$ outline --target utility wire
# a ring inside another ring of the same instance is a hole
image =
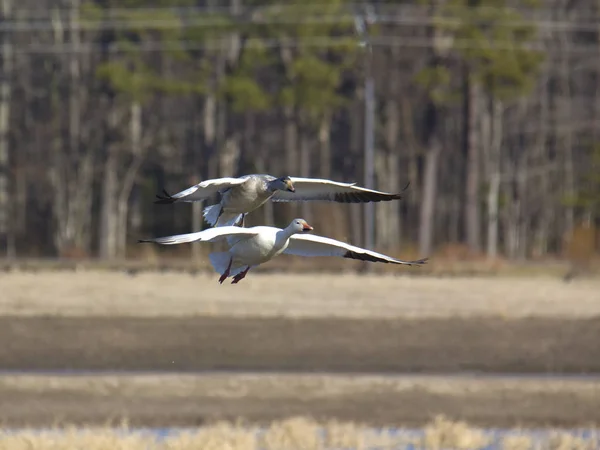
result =
[[[64,30],[97,31],[120,30],[171,30],[197,28],[229,28],[235,26],[261,25],[265,26],[290,25],[351,25],[355,19],[351,13],[343,16],[338,15],[307,17],[300,19],[296,17],[259,18],[251,19],[236,19],[229,22],[199,17],[190,17],[166,19],[144,19],[80,20],[74,23],[66,19],[60,21],[60,28]],[[551,31],[564,31],[598,33],[598,24],[577,23],[560,21],[522,21],[518,22],[508,21],[495,22],[491,24],[487,21],[469,21],[452,18],[434,17],[409,17],[385,16],[377,15],[377,23],[384,25],[436,26],[450,29],[464,25],[481,25],[490,28],[505,29],[527,27],[531,27],[535,29]],[[31,22],[25,21],[13,21],[7,20],[0,23],[0,32],[30,32],[34,31],[47,32],[56,30],[58,23],[57,19]]]
[[[336,6],[321,2],[286,2],[277,4],[269,4],[249,6],[241,5],[240,15],[250,12],[278,12],[282,13],[289,12],[295,14],[299,12],[328,11],[334,9],[338,12],[345,12],[352,13],[363,9],[368,5],[377,13],[394,12],[401,14],[411,13],[428,14],[431,7],[417,4],[395,4],[375,2],[350,2]],[[131,7],[127,8],[119,7],[95,8],[94,11],[114,15],[135,13],[144,14],[171,12],[187,14],[193,13],[204,14],[214,13],[232,15],[231,7],[226,5],[216,5],[214,6],[174,6],[152,7]],[[517,8],[486,5],[485,6],[467,7],[456,4],[449,4],[438,7],[437,12],[459,13],[464,11],[487,13],[510,12],[516,12],[522,15],[531,16],[556,15],[555,8],[541,8],[521,6]],[[13,13],[32,18],[49,18],[54,11],[62,12],[70,12],[74,8],[64,4],[46,8],[20,8]],[[599,14],[598,8],[590,8],[586,10],[579,9],[578,12],[593,21],[593,13]],[[86,8],[80,8],[82,12]]]
[[[64,30],[98,31],[115,30],[167,30],[197,28],[219,28],[250,25],[352,25],[356,15],[352,10],[344,13],[337,12],[326,14],[302,15],[296,14],[288,16],[253,16],[245,15],[241,17],[225,16],[220,20],[198,13],[197,16],[181,13],[180,17],[166,18],[135,18],[81,19],[73,23],[66,18],[53,17],[41,20],[6,19],[0,23],[0,31],[26,32],[39,31],[54,31],[60,21],[60,28]],[[591,17],[587,23],[568,21],[531,19],[524,19],[520,21],[499,20],[495,21],[487,19],[469,20],[452,17],[424,15],[416,14],[412,16],[405,14],[386,14],[373,12],[373,20],[382,25],[399,25],[453,27],[464,25],[481,25],[490,28],[510,29],[524,26],[538,29],[572,31],[598,33],[600,17],[595,20]],[[136,11],[136,15],[143,15]]]
[[[148,41],[137,43],[133,47],[130,41],[125,47],[117,42],[111,43],[108,47],[101,43],[58,43],[54,44],[32,43],[24,45],[14,44],[13,54],[56,54],[87,53],[103,50],[107,50],[119,53],[134,53],[224,50],[232,42],[226,38],[207,42],[187,41]],[[517,47],[513,44],[491,43],[470,39],[456,40],[449,39],[438,42],[433,42],[427,38],[423,38],[391,36],[376,36],[370,38],[370,43],[373,47],[386,48],[396,47],[413,48],[446,48],[451,51],[457,49],[466,50],[489,49],[512,51]],[[353,45],[360,46],[360,40],[352,37],[333,37],[327,36],[306,38],[294,41],[274,38],[270,39],[251,38],[246,40],[244,45],[248,48],[266,49],[277,48],[344,48],[348,49]],[[597,45],[577,45],[560,52],[567,54],[597,55],[600,49]],[[522,44],[517,48],[543,52],[549,51],[542,41],[528,44]]]

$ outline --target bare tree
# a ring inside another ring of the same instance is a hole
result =
[[[486,157],[488,168],[488,180],[489,182],[487,200],[487,246],[486,251],[488,258],[495,258],[498,256],[499,222],[499,200],[502,175],[501,171],[502,149],[502,135],[503,131],[502,127],[503,109],[501,101],[491,99],[491,136],[487,146],[488,150]]]
[[[11,229],[11,205],[9,188],[10,180],[9,152],[10,148],[9,139],[12,84],[13,64],[13,50],[10,32],[6,31],[1,31],[1,62],[2,66],[0,74],[0,192],[0,246],[4,247],[5,256],[10,257],[15,255],[15,247],[14,236]],[[11,19],[12,4],[12,0],[2,0],[1,11],[3,24]]]
[[[481,89],[468,69],[465,75],[465,96],[467,120],[466,121],[465,139],[466,149],[466,188],[465,211],[465,229],[467,245],[472,252],[478,252],[480,249],[480,208],[479,201],[480,179],[480,145],[478,134],[478,121]]]
[[[399,77],[396,71],[388,70],[391,75],[389,81],[389,96],[385,102],[385,113],[384,136],[385,148],[377,153],[376,160],[376,171],[379,189],[395,193],[399,191],[401,173],[399,170],[400,150],[398,146],[400,130],[399,83]],[[397,248],[400,242],[400,216],[398,212],[398,204],[394,202],[384,202],[377,205],[376,212],[376,232],[377,240],[375,245],[379,248]],[[398,48],[390,53],[394,59],[398,59]]]

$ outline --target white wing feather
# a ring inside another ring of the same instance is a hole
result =
[[[426,263],[427,258],[414,261],[407,261],[401,260],[382,254],[351,245],[340,241],[316,235],[303,234],[301,235],[293,235],[290,239],[289,244],[284,253],[307,257],[330,256],[334,256],[373,262],[377,262],[410,265],[421,265]]]
[[[324,179],[310,178],[290,177],[296,192],[282,191],[277,191],[271,199],[277,202],[300,201],[320,200],[325,201],[333,201],[347,203],[356,203],[371,202],[388,201],[401,198],[401,194],[388,193],[369,189],[358,186],[354,183],[348,183],[340,182]]]
[[[238,178],[227,177],[215,179],[206,180],[175,194],[169,196],[165,198],[160,199],[170,203],[177,202],[191,202],[204,200],[210,198],[217,193],[234,186],[242,184],[247,181],[245,178]]]
[[[171,245],[194,242],[214,242],[233,237],[249,237],[257,235],[258,231],[253,231],[249,228],[244,228],[233,226],[223,226],[225,227],[211,228],[199,232],[168,236],[150,239],[140,240],[137,242],[144,242],[155,243],[163,245]]]

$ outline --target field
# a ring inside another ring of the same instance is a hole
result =
[[[131,450],[190,450],[194,449],[221,450],[297,450],[366,449],[389,450],[395,449],[428,450],[452,449],[457,450],[594,450],[600,442],[594,430],[583,430],[575,432],[554,431],[530,434],[525,430],[515,429],[496,432],[474,428],[463,422],[452,422],[439,415],[421,430],[409,430],[375,429],[351,422],[335,421],[317,422],[309,418],[297,417],[275,421],[266,427],[258,428],[239,422],[234,424],[222,422],[195,429],[170,430],[165,434],[132,429],[126,424],[116,427],[108,427],[53,429],[42,431],[21,430],[2,436],[0,447],[13,450],[30,449],[62,449],[112,450],[116,448]]]
[[[100,425],[125,419],[133,426],[194,426],[211,424],[221,420],[235,421],[240,417],[253,424],[267,425],[274,420],[296,416],[310,416],[322,421],[330,419],[358,422],[374,426],[422,426],[439,414],[487,427],[545,426],[578,427],[600,423],[600,380],[571,380],[496,378],[409,375],[403,376],[320,374],[211,373],[207,374],[177,374],[29,375],[6,375],[0,378],[0,409],[4,423],[11,426],[47,426],[55,424]]]
[[[568,284],[551,277],[442,278],[381,275],[285,275],[253,274],[237,286],[218,285],[213,274],[74,272],[6,273],[0,276],[0,363],[0,421],[7,426],[49,426],[56,424],[100,425],[126,418],[134,426],[194,426],[241,418],[253,424],[269,425],[275,420],[296,416],[313,417],[321,422],[334,419],[380,426],[423,426],[439,414],[479,426],[576,427],[600,424],[600,379],[577,376],[583,373],[600,373],[600,280],[582,279]],[[572,375],[566,378],[543,378],[548,373]]]
[[[201,272],[195,275],[169,272],[155,272],[134,274],[96,271],[77,271],[73,272],[10,272],[0,276],[0,315],[38,316],[177,317],[198,315],[207,316],[278,317],[409,318],[487,317],[508,318],[539,317],[582,318],[600,316],[600,278],[590,278],[566,284],[558,277],[532,276],[510,277],[440,277],[344,274],[306,274],[296,275],[252,273],[239,285],[218,285],[216,274]],[[408,268],[398,274],[420,273],[418,269]]]

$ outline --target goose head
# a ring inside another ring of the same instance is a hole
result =
[[[301,233],[305,233],[309,232],[313,230],[313,227],[308,224],[304,219],[298,218],[292,221],[288,227],[288,228],[292,233],[293,234]]]
[[[289,176],[278,178],[270,182],[269,186],[272,191],[278,190],[291,192],[295,192],[295,189],[291,180]]]

